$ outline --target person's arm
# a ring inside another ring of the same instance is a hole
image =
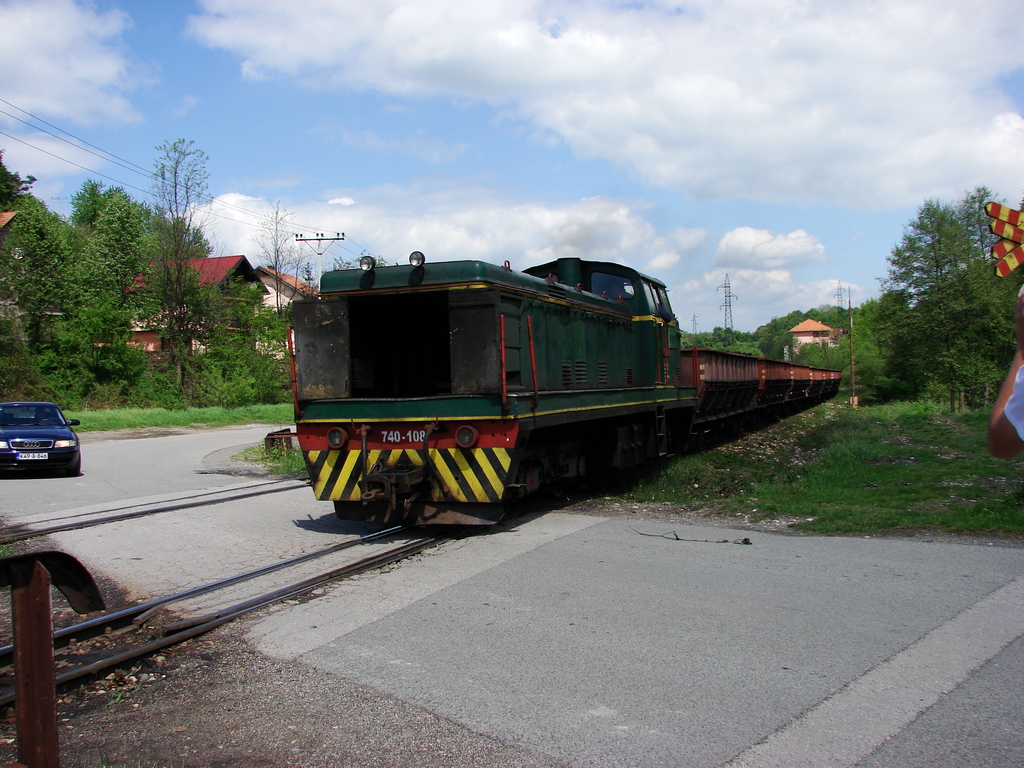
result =
[[[1014,393],[1018,373],[1024,363],[1024,286],[1018,294],[1015,312],[1015,326],[1017,341],[1017,349],[1007,375],[1001,387],[990,417],[988,429],[988,449],[991,455],[997,458],[1008,459],[1014,458],[1024,450],[1024,442],[1013,423],[1006,415],[1006,407]],[[1024,399],[1024,391],[1018,392],[1014,400]],[[1016,413],[1018,409],[1011,407],[1011,412]]]

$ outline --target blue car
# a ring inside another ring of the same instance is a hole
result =
[[[68,420],[58,406],[49,402],[0,402],[0,471],[13,470],[32,470],[59,471],[69,476],[78,476],[81,471],[81,460],[79,440],[72,427],[81,424],[77,419]]]

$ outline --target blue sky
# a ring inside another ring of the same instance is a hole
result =
[[[856,304],[877,294],[889,252],[925,198],[952,200],[981,184],[1016,206],[1024,191],[1024,17],[1016,3],[993,0],[714,0],[633,2],[405,0],[202,0],[195,2],[0,0],[0,125],[6,167],[38,179],[33,191],[65,214],[70,198],[86,178],[146,189],[159,144],[189,138],[210,158],[210,233],[218,255],[241,253],[261,263],[260,222],[278,202],[290,215],[294,232],[347,234],[327,255],[353,259],[365,250],[395,262],[420,249],[431,260],[475,258],[522,267],[564,255],[619,261],[665,281],[682,327],[706,330],[723,323],[721,284],[730,275],[735,328],[749,331],[780,314],[833,302],[840,283]],[[135,172],[38,131],[41,119],[138,167]]]

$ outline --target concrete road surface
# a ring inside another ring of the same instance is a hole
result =
[[[245,624],[248,640],[264,654],[386,693],[479,733],[571,766],[810,766],[1024,766],[1024,642],[1024,547],[946,541],[788,536],[612,516],[550,513],[501,524],[485,535],[455,542],[386,571],[339,584],[316,599],[264,613]],[[110,547],[111,576],[137,590],[159,592],[168,580],[166,531],[173,520],[175,557],[192,566],[173,569],[174,588],[217,572],[311,548],[352,532],[329,524],[331,509],[294,490],[283,507],[246,507],[221,514],[192,510],[140,520],[107,533],[60,534],[60,547],[100,565]],[[238,483],[240,478],[207,474],[217,457],[260,439],[267,427],[85,445],[85,475],[76,479],[0,479],[0,506],[8,522],[24,510],[61,510]],[[231,546],[230,557],[213,555],[218,526]],[[244,531],[245,514],[259,521]]]

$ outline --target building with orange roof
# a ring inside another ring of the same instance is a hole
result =
[[[268,266],[259,266],[255,268],[255,272],[267,290],[263,300],[264,306],[275,308],[279,310],[289,305],[296,299],[311,298],[315,297],[318,292],[314,287],[294,276],[280,271]]]
[[[807,319],[789,330],[793,338],[793,347],[798,350],[803,344],[813,343],[825,346],[834,346],[836,342],[836,336],[841,333],[841,329],[834,329],[818,321],[811,319]]]

